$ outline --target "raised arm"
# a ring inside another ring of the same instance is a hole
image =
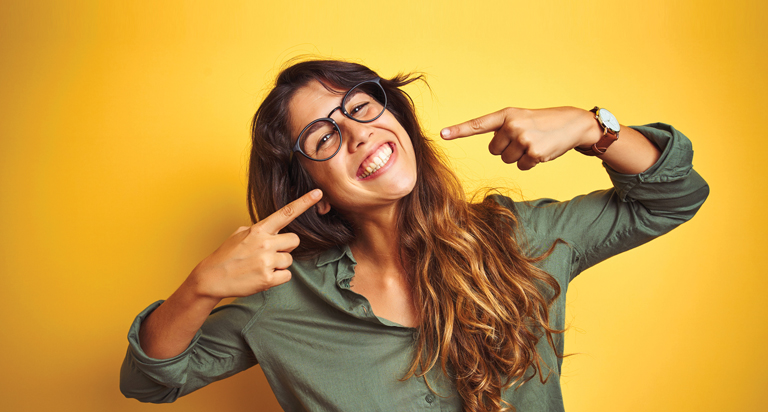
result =
[[[199,264],[180,287],[164,302],[152,306],[139,315],[129,335],[130,346],[121,371],[121,389],[125,395],[152,402],[168,402],[211,381],[225,377],[256,362],[229,359],[231,353],[239,353],[239,358],[248,358],[247,349],[240,343],[235,343],[240,329],[248,319],[249,305],[241,302],[211,313],[221,300],[228,297],[248,297],[288,281],[291,276],[288,268],[293,262],[290,254],[299,244],[298,235],[278,232],[320,200],[322,193],[317,189],[308,193],[252,226],[239,228],[214,252]],[[202,339],[205,349],[191,351],[201,359],[206,356],[219,362],[218,366],[208,365],[210,375],[191,377],[194,383],[182,389],[188,382],[186,360],[181,357],[190,353],[190,344]]]
[[[559,107],[544,109],[530,109],[508,108],[441,130],[441,136],[448,140],[492,132],[494,136],[489,145],[490,153],[500,156],[505,163],[516,163],[521,170],[528,170],[540,163],[553,160],[575,147],[587,148],[598,142],[603,134],[603,130],[592,112],[574,107]],[[617,172],[628,174],[637,174],[646,170],[656,163],[660,155],[659,149],[651,142],[635,130],[622,126],[617,140],[601,155],[597,156]]]
[[[658,123],[639,127],[621,127],[619,138],[599,158],[603,160],[614,187],[584,195],[562,202],[551,199],[543,199],[527,202],[515,202],[499,196],[496,200],[516,212],[530,240],[533,255],[541,254],[557,240],[564,240],[574,252],[572,265],[571,278],[587,268],[609,257],[635,247],[667,232],[693,217],[709,194],[708,184],[692,168],[693,151],[690,140],[669,125]],[[508,163],[516,163],[520,169],[527,170],[539,163],[551,160],[576,147],[587,148],[600,139],[602,129],[592,112],[569,107],[533,110],[508,108],[443,130],[441,134],[446,140],[494,131],[489,150]]]
[[[294,233],[277,233],[320,200],[322,194],[317,188],[250,227],[241,227],[214,252],[200,263],[174,294],[151,314],[142,324],[140,336],[142,347],[147,355],[159,359],[170,358],[182,352],[189,344],[215,306],[224,298],[249,296],[290,280],[290,273],[287,269],[292,263],[290,252],[299,245],[299,238]]]

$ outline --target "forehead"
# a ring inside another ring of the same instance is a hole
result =
[[[338,90],[330,91],[317,80],[313,80],[296,91],[290,101],[288,107],[290,114],[292,134],[294,140],[303,128],[315,119],[326,117],[330,111],[339,105],[343,96],[345,91]]]

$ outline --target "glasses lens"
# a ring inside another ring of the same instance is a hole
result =
[[[345,112],[352,118],[358,121],[363,122],[372,121],[381,115],[385,108],[386,97],[383,89],[377,82],[365,82],[350,90],[345,97],[343,104]]]
[[[339,148],[341,141],[339,131],[335,125],[329,121],[323,120],[318,120],[310,125],[299,138],[301,139],[301,150],[308,156],[313,159],[322,160],[329,158],[335,154]]]

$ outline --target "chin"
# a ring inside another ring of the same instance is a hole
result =
[[[392,191],[393,192],[398,194],[400,198],[404,197],[412,193],[416,183],[415,176],[413,179],[407,180],[400,180],[396,183],[393,183],[391,187]]]

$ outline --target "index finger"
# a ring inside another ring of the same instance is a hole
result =
[[[276,234],[282,229],[318,202],[322,197],[322,191],[319,189],[315,189],[286,205],[261,221],[260,223],[263,229],[272,234]]]
[[[452,140],[458,138],[466,137],[495,131],[502,127],[505,121],[505,114],[504,109],[496,112],[456,125],[445,128],[441,131],[441,137],[446,140]]]

